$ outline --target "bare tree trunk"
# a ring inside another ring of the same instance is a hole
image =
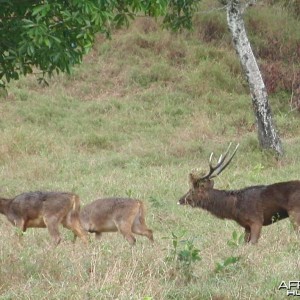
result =
[[[258,131],[258,137],[260,145],[262,148],[275,150],[278,155],[283,155],[283,150],[282,145],[272,120],[272,115],[268,100],[268,95],[258,66],[249,41],[247,35],[243,19],[243,9],[239,0],[229,0],[227,7],[227,20],[230,31],[232,35],[233,43],[240,60],[244,72],[249,85],[252,101],[257,123]]]

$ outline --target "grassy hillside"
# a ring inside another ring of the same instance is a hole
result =
[[[79,193],[84,204],[101,197],[110,196],[128,196],[143,199],[147,207],[147,225],[154,230],[155,245],[151,245],[147,239],[138,236],[137,246],[132,249],[120,234],[105,234],[101,242],[91,239],[91,244],[86,249],[79,241],[73,246],[71,232],[62,229],[64,242],[54,250],[48,248],[51,244],[47,231],[42,229],[29,229],[20,245],[17,240],[15,228],[10,225],[4,216],[0,216],[0,299],[258,299],[285,299],[285,290],[277,291],[281,280],[299,280],[299,243],[288,219],[264,228],[258,246],[243,246],[237,240],[244,230],[233,222],[220,220],[201,210],[178,206],[177,201],[188,189],[188,174],[193,168],[208,169],[208,156],[213,151],[217,154],[225,150],[229,142],[242,144],[229,168],[214,182],[216,187],[222,189],[237,189],[252,185],[299,179],[300,128],[298,111],[291,106],[292,94],[282,85],[270,95],[270,101],[286,154],[280,161],[258,148],[255,121],[248,90],[228,36],[224,11],[213,11],[208,14],[198,14],[195,21],[196,29],[190,33],[171,34],[147,18],[139,18],[129,29],[117,31],[110,41],[100,38],[93,50],[71,76],[61,76],[50,79],[48,88],[38,85],[34,76],[12,83],[9,87],[9,97],[0,100],[0,192],[2,197],[12,197],[25,191],[42,190],[64,190]],[[282,39],[282,51],[293,51],[293,45],[300,42],[300,24],[281,8],[264,6],[251,9],[247,17],[250,34],[261,64],[271,65],[275,62],[261,51],[266,36],[272,39],[270,32],[275,23],[285,22],[287,27]],[[177,255],[186,248],[189,254],[198,249],[202,260],[176,264]],[[283,57],[276,62],[283,71],[288,63]],[[175,253],[172,234],[180,241]],[[208,11],[214,1],[204,1],[203,6]],[[236,245],[228,246],[229,239]],[[280,79],[271,77],[273,83]],[[270,46],[269,53],[276,50]]]

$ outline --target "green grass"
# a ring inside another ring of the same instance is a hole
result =
[[[64,242],[54,250],[49,250],[50,243],[47,231],[42,229],[28,229],[21,246],[17,241],[15,228],[8,223],[4,216],[0,216],[0,299],[223,299],[285,299],[285,293],[277,289],[280,282],[299,278],[299,243],[288,220],[263,228],[262,235],[257,246],[239,246],[233,249],[226,244],[235,230],[240,235],[244,230],[233,222],[220,220],[201,210],[178,206],[177,201],[188,189],[188,173],[195,168],[208,169],[208,156],[213,151],[217,154],[225,150],[230,141],[242,144],[230,167],[215,182],[216,187],[222,189],[236,189],[252,185],[299,179],[300,130],[298,113],[289,108],[290,95],[283,93],[271,95],[270,101],[286,154],[279,162],[267,152],[259,150],[251,100],[236,57],[225,36],[218,37],[221,43],[199,41],[200,30],[175,35],[159,29],[150,19],[139,19],[130,29],[116,32],[111,41],[101,40],[71,76],[62,75],[51,79],[49,87],[39,86],[33,76],[10,84],[8,98],[0,99],[0,192],[2,197],[12,197],[24,191],[43,190],[55,190],[74,191],[80,195],[83,204],[104,196],[128,196],[143,199],[147,208],[147,223],[154,231],[155,245],[151,245],[147,239],[138,236],[137,246],[132,249],[120,234],[105,234],[101,242],[92,240],[90,246],[85,248],[79,241],[73,246],[71,232],[62,229]],[[172,251],[172,232],[178,234],[186,229],[185,239],[192,239],[195,247],[200,250],[201,260],[194,263],[192,281],[182,281],[182,271],[166,260]],[[216,264],[224,261],[229,257],[239,257],[238,261],[216,273]],[[224,22],[218,19],[218,26]]]

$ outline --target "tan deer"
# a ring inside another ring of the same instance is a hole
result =
[[[268,225],[285,218],[290,217],[296,231],[299,233],[300,223],[300,181],[295,181],[281,182],[269,185],[250,186],[239,190],[219,190],[214,188],[214,181],[211,179],[218,175],[229,165],[238,148],[238,144],[227,162],[225,162],[229,152],[230,144],[224,156],[221,155],[216,167],[212,165],[213,152],[209,160],[209,172],[203,176],[198,176],[194,174],[190,174],[191,187],[187,194],[180,198],[179,204],[183,205],[187,204],[193,207],[199,207],[204,209],[216,216],[222,219],[230,219],[234,220],[245,229],[245,241],[254,244],[259,240],[262,227]]]
[[[102,232],[114,232],[119,231],[130,244],[130,245],[134,245],[136,241],[133,233],[147,237],[151,241],[153,242],[153,235],[152,230],[148,229],[145,222],[145,213],[144,206],[142,201],[128,198],[107,198],[95,200],[81,209],[80,216],[81,224],[85,230],[91,233],[95,233],[96,237],[100,239]]]
[[[80,205],[80,200],[77,194],[63,192],[30,192],[21,194],[12,199],[0,198],[0,213],[6,216],[11,223],[25,232],[27,228],[33,227],[42,228],[47,228],[52,238],[55,245],[59,244],[61,240],[59,229],[60,224],[73,231],[74,235],[80,237],[84,243],[88,242],[86,233],[81,226],[79,217]]]

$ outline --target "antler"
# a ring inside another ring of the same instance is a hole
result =
[[[239,144],[238,144],[230,157],[224,165],[224,162],[228,155],[230,147],[231,147],[232,143],[230,143],[228,147],[226,152],[225,152],[224,156],[221,154],[218,161],[216,166],[213,166],[212,164],[212,160],[214,153],[212,152],[209,159],[209,167],[210,169],[207,175],[204,176],[199,178],[199,180],[210,179],[215,177],[221,173],[229,164],[234,156],[239,146]],[[212,173],[216,172],[215,173],[215,174]]]

